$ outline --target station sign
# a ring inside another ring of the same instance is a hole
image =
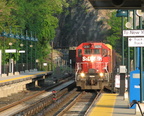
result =
[[[129,37],[128,40],[128,46],[131,47],[144,47],[144,37]]]
[[[43,63],[43,66],[47,66],[47,63]]]
[[[120,75],[115,75],[115,86],[116,88],[120,88]],[[126,76],[125,79],[125,88],[128,88],[128,81]]]
[[[19,53],[25,53],[25,50],[20,50]]]
[[[5,53],[16,53],[16,49],[7,49],[6,48]]]
[[[144,30],[123,30],[123,36],[126,37],[135,37],[138,36],[136,37],[144,36]]]

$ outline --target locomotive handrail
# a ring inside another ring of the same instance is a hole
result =
[[[79,63],[75,63],[77,64],[77,68],[76,72],[77,74],[80,69],[79,65],[82,64],[87,64],[88,66],[88,62],[77,62]],[[96,64],[104,64],[105,67],[107,67],[108,62],[97,62],[94,64],[98,65]],[[108,72],[106,73],[110,72],[106,69],[108,68],[104,69]]]
[[[75,72],[75,77],[77,76],[78,72],[80,69],[79,63],[80,64],[87,64],[88,66],[88,63],[86,62],[79,62],[75,64],[77,65],[77,67],[76,74]],[[75,79],[76,82],[76,78]]]
[[[77,71],[80,69],[79,64],[87,64],[88,66],[88,63],[86,62],[77,62],[79,63],[75,63],[77,64],[77,68],[78,70]]]

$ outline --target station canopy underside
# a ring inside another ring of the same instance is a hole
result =
[[[89,0],[89,1],[95,9],[139,9],[144,10],[144,0]]]

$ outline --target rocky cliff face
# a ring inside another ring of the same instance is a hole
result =
[[[72,6],[72,2],[75,0],[70,0],[70,4],[71,4],[69,8],[65,9],[65,12],[59,17],[60,21],[59,23],[59,27],[57,30],[57,35],[54,41],[54,45],[57,47],[58,47],[76,46],[83,42],[90,41],[103,41],[105,40],[107,35],[107,31],[110,27],[107,24],[106,20],[109,19],[108,15],[112,11],[108,10],[95,10],[92,6],[88,0],[77,0],[77,3],[73,5]]]

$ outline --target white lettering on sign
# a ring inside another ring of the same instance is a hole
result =
[[[144,36],[144,30],[123,30],[123,36],[127,36],[125,37],[132,36]]]
[[[132,37],[128,38],[128,46],[131,47],[144,47],[144,37]]]
[[[6,48],[5,53],[16,53],[16,49],[7,49]]]
[[[140,86],[138,85],[134,85],[134,88],[140,88]]]
[[[25,50],[20,50],[19,53],[25,53]]]

